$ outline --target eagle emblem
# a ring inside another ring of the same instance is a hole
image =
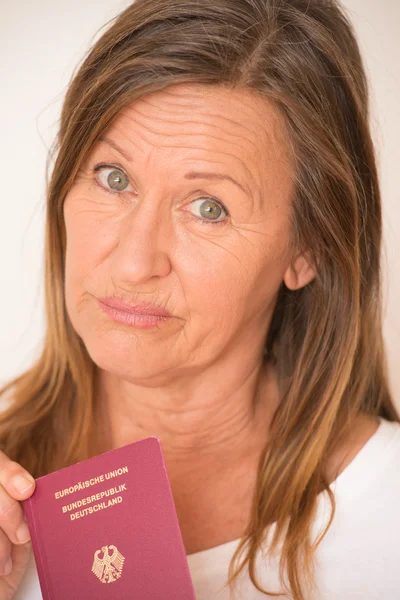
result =
[[[102,583],[110,583],[115,581],[121,577],[123,565],[125,558],[114,545],[106,546],[101,547],[101,550],[97,550],[94,554],[94,559],[92,567],[92,572],[99,578]],[[108,553],[110,549],[111,554]],[[103,553],[102,557],[99,556]]]

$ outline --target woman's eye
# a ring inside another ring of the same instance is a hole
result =
[[[130,184],[129,179],[125,173],[118,168],[107,165],[101,164],[96,166],[93,170],[98,176],[102,187],[107,191],[111,193],[121,193],[125,192]],[[200,212],[199,219],[202,224],[218,225],[226,222],[226,218],[229,214],[225,207],[220,202],[207,197],[195,200],[190,205],[197,204]],[[134,191],[132,189],[128,191]]]
[[[94,168],[94,172],[99,172],[98,177],[103,187],[105,187],[107,191],[117,192],[124,192],[128,190],[126,189],[129,185],[129,179],[125,173],[119,169],[112,167],[108,167],[103,165],[99,165]]]
[[[200,219],[207,224],[220,224],[225,222],[226,218],[229,214],[225,208],[222,204],[209,198],[202,198],[192,202],[191,205],[198,203],[198,206],[200,214]]]

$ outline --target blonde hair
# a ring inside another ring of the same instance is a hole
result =
[[[302,289],[291,291],[282,283],[265,345],[266,359],[276,364],[281,401],[271,421],[270,433],[260,460],[249,526],[232,559],[229,571],[230,590],[239,573],[248,565],[251,580],[258,590],[273,596],[281,594],[263,590],[255,576],[255,557],[272,522],[276,526],[270,549],[271,554],[283,538],[279,575],[286,569],[293,599],[308,599],[300,576],[311,590],[314,574],[312,558],[318,544],[311,544],[309,536],[318,494],[325,489],[332,504],[331,524],[335,510],[334,496],[324,476],[327,459],[362,413],[400,421],[390,393],[383,336],[380,259],[382,230],[380,190],[373,144],[369,127],[369,97],[365,72],[352,26],[339,2],[327,0],[137,0],[112,21],[87,54],[70,83],[63,106],[55,148],[57,155],[47,190],[45,266],[46,333],[41,354],[33,366],[0,389],[0,395],[12,390],[12,403],[0,416],[1,449],[37,477],[97,454],[102,444],[96,432],[97,405],[94,390],[95,366],[69,320],[64,301],[65,232],[62,206],[78,170],[98,139],[122,109],[145,94],[180,82],[254,90],[274,104],[283,116],[293,155],[295,189],[292,212],[294,247],[307,249],[318,267],[315,279]],[[247,552],[239,568],[236,564],[245,547]]]

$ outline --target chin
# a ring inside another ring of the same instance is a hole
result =
[[[137,340],[132,338],[132,333],[114,330],[97,334],[91,334],[82,339],[89,355],[97,367],[119,378],[139,384],[151,380],[153,385],[166,379],[162,374],[170,372],[171,363],[163,364],[163,357],[157,355],[154,344],[150,353],[147,344],[141,345]],[[164,359],[168,358],[164,353]]]

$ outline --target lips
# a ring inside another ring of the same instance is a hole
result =
[[[149,302],[144,302],[137,304],[132,304],[120,297],[110,296],[99,298],[99,301],[112,308],[133,314],[154,315],[154,316],[171,317],[171,313],[165,309]]]

